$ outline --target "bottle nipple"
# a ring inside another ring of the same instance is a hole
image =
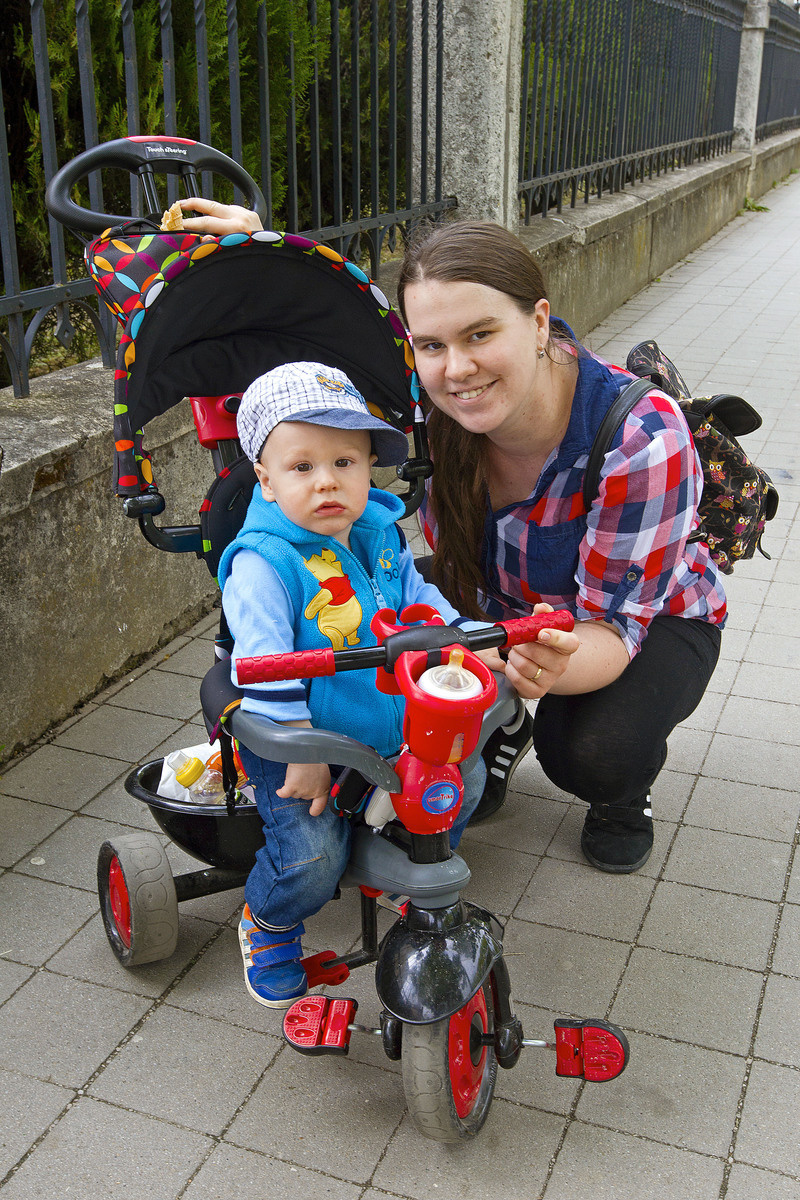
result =
[[[442,664],[438,667],[433,669],[432,679],[439,687],[460,691],[472,687],[475,676],[463,667],[464,656],[463,649],[459,646],[455,646],[451,651],[448,662]]]
[[[478,695],[482,690],[482,684],[476,675],[464,667],[464,650],[459,646],[453,646],[448,661],[425,671],[419,679],[419,686],[427,693],[442,698],[455,699],[466,699]]]

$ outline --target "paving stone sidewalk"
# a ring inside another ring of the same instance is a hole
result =
[[[492,1114],[476,1142],[454,1149],[421,1139],[405,1114],[400,1074],[373,1038],[354,1038],[350,1059],[307,1059],[283,1045],[278,1018],[247,998],[235,935],[242,894],[231,892],[182,904],[179,949],[169,961],[125,972],[112,956],[98,916],[95,879],[97,849],[108,835],[156,828],[148,811],[122,789],[129,766],[203,739],[197,688],[211,657],[213,615],[105,693],[0,776],[0,1185],[4,1200],[73,1196],[83,1200],[229,1200],[233,1197],[436,1200],[621,1200],[800,1200],[800,865],[796,857],[800,780],[800,642],[795,604],[800,593],[798,348],[800,339],[800,177],[767,195],[768,212],[746,213],[595,329],[591,347],[619,362],[634,342],[653,336],[678,364],[695,392],[740,391],[763,413],[764,425],[745,443],[779,486],[782,507],[765,540],[772,557],[739,566],[729,584],[730,615],[719,666],[701,707],[675,734],[652,800],[658,827],[654,855],[638,875],[615,879],[586,866],[577,847],[584,808],[548,784],[531,755],[519,769],[506,807],[466,836],[463,853],[474,873],[468,896],[503,915],[515,1000],[528,1036],[548,1036],[555,1013],[607,1016],[629,1032],[633,1061],[618,1081],[592,1086],[555,1078],[551,1052],[530,1050],[513,1072],[501,1073]],[[355,941],[357,906],[348,892],[310,924],[306,950],[344,949]],[[379,1015],[368,968],[351,980],[365,1023]],[[170,846],[175,873],[198,865]]]

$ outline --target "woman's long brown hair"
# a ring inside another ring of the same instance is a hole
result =
[[[484,435],[471,433],[432,405],[428,426],[435,468],[429,500],[439,529],[431,577],[462,614],[478,619],[484,615],[477,596],[488,589],[480,563],[487,503],[487,440]],[[455,221],[424,227],[408,247],[400,273],[398,289],[399,308],[405,320],[404,296],[407,285],[428,280],[443,282],[474,282],[501,292],[512,298],[522,312],[531,316],[538,301],[547,298],[540,268],[519,239],[505,228],[488,222]]]

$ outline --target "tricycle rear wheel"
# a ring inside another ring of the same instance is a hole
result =
[[[117,959],[126,968],[166,959],[175,951],[178,938],[178,901],[173,877],[166,854],[158,838],[150,832],[114,837],[102,844],[98,857],[97,876],[101,913],[108,940]]]
[[[493,1046],[488,1043],[495,1027],[489,983],[484,983],[458,1012],[447,1018],[425,1025],[404,1024],[402,1035],[402,1068],[404,1089],[410,1114],[418,1130],[427,1137],[444,1142],[468,1140],[478,1133],[487,1118],[495,1088],[497,1065]]]

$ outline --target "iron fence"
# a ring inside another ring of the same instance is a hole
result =
[[[519,192],[526,223],[535,214],[546,216],[551,209],[619,190],[639,179],[725,152],[731,147],[741,31],[745,0],[527,0],[522,82]]]
[[[778,0],[771,0],[769,25],[765,38],[756,127],[756,140],[760,141],[775,134],[800,126],[800,14]]]
[[[442,86],[442,0],[285,0],[282,6],[262,0],[224,0],[224,29],[219,27],[219,7],[203,0],[77,0],[67,19],[52,0],[29,0],[29,26],[19,25],[35,77],[36,120],[21,103],[3,106],[3,88],[10,99],[9,81],[0,79],[0,241],[4,283],[0,311],[8,326],[0,341],[16,396],[28,395],[31,350],[44,322],[55,313],[55,340],[68,348],[75,336],[75,322],[95,330],[105,364],[113,364],[114,322],[93,302],[93,287],[61,226],[37,212],[41,228],[37,243],[20,244],[33,213],[20,197],[26,193],[40,204],[45,184],[73,154],[114,137],[157,132],[194,138],[225,151],[249,170],[265,192],[270,226],[303,233],[367,264],[373,279],[379,275],[382,254],[407,224],[453,207],[456,201],[443,195],[441,172]],[[121,207],[113,207],[96,174],[88,179],[88,201],[92,210],[142,213],[142,200],[135,180]],[[34,154],[10,154],[6,130],[10,119],[30,124]],[[203,194],[230,200],[230,196],[205,174]],[[65,78],[70,80],[76,100],[71,108],[60,102]],[[30,286],[35,274],[47,276],[45,286]],[[279,29],[274,14],[282,8],[288,16]],[[166,202],[175,200],[173,181]],[[42,250],[35,270],[30,260]],[[430,160],[434,168],[414,169]]]

